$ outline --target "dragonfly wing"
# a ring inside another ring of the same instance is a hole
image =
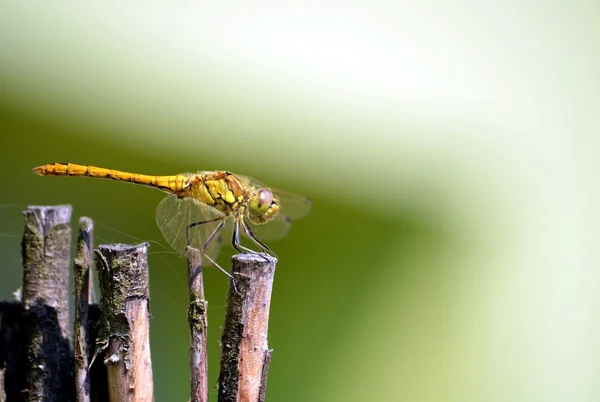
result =
[[[284,214],[292,221],[296,221],[305,217],[310,211],[313,203],[307,198],[300,195],[277,189],[270,189],[278,198],[280,203],[280,213]]]
[[[168,244],[180,255],[184,255],[188,240],[190,246],[201,250],[214,231],[221,222],[225,220],[225,227],[211,241],[206,250],[206,255],[213,259],[217,257],[223,243],[230,240],[232,229],[231,219],[227,219],[225,215],[217,210],[190,198],[179,198],[174,195],[169,195],[160,202],[156,211],[156,221],[159,228]],[[186,230],[191,223],[213,221],[189,227],[189,240],[186,237]],[[208,265],[210,261],[205,261]]]
[[[287,235],[291,227],[292,221],[286,216],[280,213],[272,220],[264,224],[255,224],[247,220],[248,223],[254,235],[261,241],[272,241],[281,239]]]

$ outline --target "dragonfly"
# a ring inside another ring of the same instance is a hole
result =
[[[252,178],[225,171],[203,171],[196,173],[186,173],[164,176],[147,175],[72,163],[54,163],[34,167],[33,172],[42,176],[72,176],[101,178],[127,182],[156,188],[169,194],[158,204],[156,211],[156,223],[166,241],[178,255],[184,255],[186,247],[190,246],[201,250],[201,255],[231,278],[231,274],[221,267],[215,260],[223,245],[223,239],[231,238],[231,245],[240,253],[264,253],[275,255],[263,240],[277,240],[287,235],[293,222],[306,216],[311,209],[311,201],[303,196],[280,190],[272,189]],[[244,246],[241,241],[242,232],[260,251]]]

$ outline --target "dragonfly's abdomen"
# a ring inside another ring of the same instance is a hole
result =
[[[183,196],[190,196],[203,203],[214,207],[225,214],[234,213],[241,210],[242,205],[245,198],[245,190],[239,179],[231,173],[224,171],[220,171],[212,173],[205,173],[196,176],[188,189],[182,193]]]
[[[155,187],[166,192],[177,193],[189,185],[189,178],[183,175],[161,176],[153,176],[119,171],[91,166],[81,165],[70,163],[65,164],[61,163],[41,165],[33,169],[34,172],[43,176],[84,176],[109,179],[128,182]]]

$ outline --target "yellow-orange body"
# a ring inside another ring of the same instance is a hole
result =
[[[165,176],[156,176],[131,173],[115,170],[69,163],[55,163],[34,167],[34,172],[43,176],[84,176],[109,179],[134,183],[154,187],[168,193],[174,194],[179,198],[189,197],[202,203],[213,207],[227,215],[232,213],[243,214],[246,208],[245,204],[254,189],[247,186],[242,180],[232,173],[225,171],[203,172],[199,174],[181,174]]]
[[[272,253],[268,246],[258,239],[254,233],[262,232],[261,236],[267,236],[274,240],[281,238],[287,233],[292,221],[304,217],[310,208],[310,200],[284,191],[275,193],[253,179],[224,171],[210,171],[162,176],[145,175],[70,163],[54,163],[35,167],[32,171],[41,176],[67,176],[103,178],[133,183],[156,188],[169,194],[158,205],[156,211],[156,223],[168,244],[182,256],[188,246],[199,248],[208,261],[232,277],[214,261],[222,244],[223,235],[231,233],[231,245],[240,252],[256,252],[240,244],[240,235],[244,234],[263,252]],[[280,206],[281,197],[287,201],[286,213],[281,213]],[[271,225],[262,225],[270,221]]]

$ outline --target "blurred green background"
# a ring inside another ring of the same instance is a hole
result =
[[[596,401],[600,395],[598,243],[599,212],[600,8],[597,2],[562,2],[523,5],[519,2],[363,2],[338,4],[262,2],[93,4],[4,2],[0,7],[0,298],[8,299],[21,282],[19,245],[22,228],[21,208],[34,204],[70,203],[74,208],[74,227],[79,216],[90,216],[96,221],[96,243],[152,241],[150,261],[152,294],[152,355],[157,401],[188,400],[188,386],[185,262],[167,252],[153,216],[162,194],[155,190],[104,180],[36,177],[30,168],[50,162],[73,162],[156,175],[211,169],[227,169],[312,198],[313,210],[285,239],[269,245],[280,256],[272,302],[269,341],[274,353],[268,380],[268,401]],[[205,272],[209,314],[210,384],[216,385],[227,278],[215,269]],[[232,249],[225,249],[220,261],[227,266]]]

